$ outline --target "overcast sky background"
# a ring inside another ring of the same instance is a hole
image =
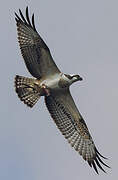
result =
[[[0,112],[1,117],[0,122],[0,179],[3,180],[56,180],[69,180],[88,179],[95,180],[102,179],[107,180],[116,179],[118,175],[118,159],[117,155],[118,151],[118,0],[75,0],[71,1],[65,0],[38,0],[28,1],[24,0],[16,1],[15,0],[9,1],[5,0],[1,1],[0,12],[0,61],[0,92],[1,105]],[[16,28],[14,17],[14,11],[18,11],[20,7],[24,14],[27,5],[29,6],[30,14],[35,13],[35,22],[37,29],[49,47],[54,58],[57,64],[62,71],[66,73],[78,73],[83,77],[84,81],[72,84],[71,91],[74,99],[89,128],[96,145],[101,153],[110,159],[105,162],[113,168],[111,169],[105,168],[107,175],[100,171],[100,175],[96,175],[94,171],[88,165],[66,141],[57,128],[46,109],[43,98],[37,103],[33,109],[30,109],[19,100],[14,90],[14,78],[15,74],[31,77],[26,68],[18,46]]]

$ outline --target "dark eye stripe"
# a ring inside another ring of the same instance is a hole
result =
[[[68,79],[72,79],[74,77],[66,74],[65,75]]]
[[[72,78],[76,77],[77,79],[78,75],[73,75]]]

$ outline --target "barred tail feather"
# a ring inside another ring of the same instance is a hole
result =
[[[28,78],[21,76],[16,75],[15,80],[15,89],[17,94],[21,101],[23,101],[27,106],[32,107],[34,106],[39,99],[40,97],[40,90],[39,85],[38,87],[35,83],[36,80],[31,78]]]

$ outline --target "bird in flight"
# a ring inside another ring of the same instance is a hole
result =
[[[85,122],[77,108],[71,95],[69,89],[70,85],[77,81],[81,81],[83,79],[78,75],[71,75],[62,73],[59,69],[55,63],[48,47],[38,33],[35,26],[34,19],[34,13],[32,16],[32,20],[30,20],[28,10],[28,6],[26,9],[26,16],[25,18],[19,8],[19,15],[15,13],[16,17],[15,17],[17,28],[18,35],[18,39],[22,55],[24,59],[26,66],[30,73],[34,78],[29,78],[17,75],[16,74],[15,81],[15,89],[17,94],[21,101],[22,101],[28,106],[32,108],[42,95],[45,99],[45,103],[50,114],[59,129],[74,149],[82,156],[85,161],[87,161],[90,166],[94,168],[97,174],[98,172],[98,166],[104,173],[105,171],[102,166],[110,167],[103,162],[102,158],[107,159],[100,154],[96,147]]]

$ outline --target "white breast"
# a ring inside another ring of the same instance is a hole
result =
[[[41,82],[41,85],[44,84],[48,87],[52,89],[56,89],[59,88],[58,83],[61,77],[61,74],[56,74],[52,76],[49,76],[48,78]]]

